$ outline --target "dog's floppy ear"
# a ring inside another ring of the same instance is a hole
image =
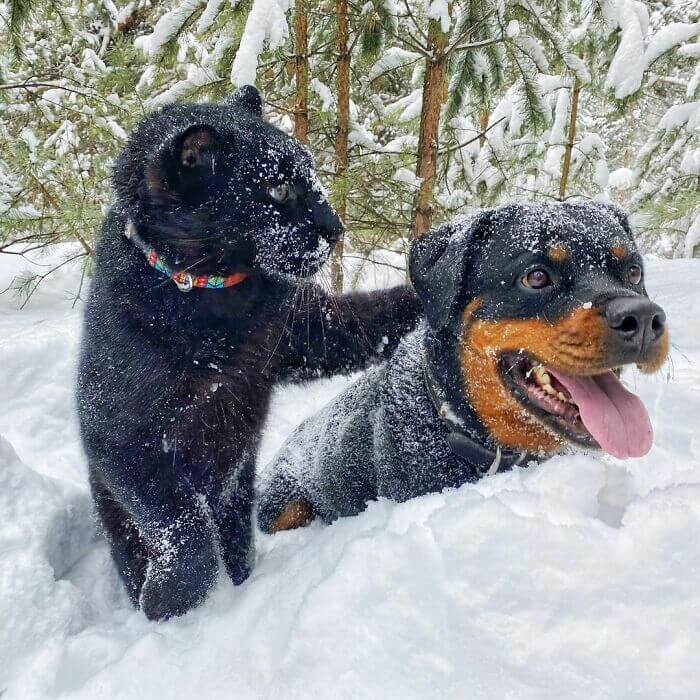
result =
[[[483,210],[464,222],[449,223],[414,240],[411,245],[409,253],[409,275],[414,288],[423,306],[429,324],[435,331],[443,328],[449,320],[455,301],[459,295],[463,284],[466,264],[469,254],[479,242],[491,217],[492,210]]]
[[[248,84],[240,87],[229,97],[224,102],[231,106],[243,109],[259,116],[262,116],[262,99],[260,94],[255,86]]]
[[[634,236],[633,235],[627,212],[619,206],[611,202],[595,201],[587,202],[583,205],[597,210],[603,212],[618,221],[618,222],[629,236]]]

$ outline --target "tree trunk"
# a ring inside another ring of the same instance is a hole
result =
[[[571,104],[566,144],[559,187],[559,200],[564,201],[569,177],[572,152],[576,131],[578,104],[581,87],[577,80],[573,85]]]
[[[350,100],[350,72],[349,31],[348,0],[337,0],[337,35],[336,46],[337,52],[336,75],[337,103],[337,126],[335,144],[335,177],[338,182],[336,205],[337,212],[345,226],[347,222],[347,188],[344,180],[348,165],[348,143]],[[343,269],[342,265],[343,251],[343,239],[341,238],[336,245],[331,258],[331,276],[333,290],[339,294],[343,289]]]
[[[446,50],[448,42],[448,35],[441,31],[440,20],[430,20],[428,28],[428,42],[431,55],[426,61],[421,113],[416,174],[422,180],[415,201],[412,237],[420,236],[430,229],[433,210],[433,191],[437,162],[441,107],[446,97],[446,88],[445,84],[447,64]]]
[[[481,110],[479,117],[480,117],[480,126],[479,145],[483,146],[486,140],[486,129],[488,128],[489,116],[489,110],[485,108],[486,109]]]
[[[295,19],[295,65],[296,91],[294,111],[294,136],[301,142],[306,144],[308,140],[308,88],[309,76],[307,15],[306,0],[296,0]]]

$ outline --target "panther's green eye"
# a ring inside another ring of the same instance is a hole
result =
[[[277,185],[268,187],[267,191],[269,196],[275,201],[280,203],[285,201],[289,198],[290,194],[290,187],[285,183]]]

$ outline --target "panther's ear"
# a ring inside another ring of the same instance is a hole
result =
[[[223,138],[213,126],[202,124],[196,124],[188,127],[169,137],[153,155],[146,167],[146,185],[151,195],[176,196],[188,193],[197,182],[202,183],[214,174],[216,158],[220,151]]]
[[[478,244],[490,220],[492,210],[483,210],[467,221],[447,224],[418,238],[412,242],[409,253],[409,275],[414,288],[423,306],[429,325],[435,330],[439,330],[447,324],[450,318],[454,304],[462,289],[467,261],[474,246]]]
[[[240,87],[230,96],[225,101],[226,104],[248,111],[262,117],[262,99],[260,94],[255,86],[248,84]]]

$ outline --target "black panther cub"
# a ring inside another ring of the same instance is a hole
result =
[[[251,523],[254,469],[260,434],[274,384],[355,370],[390,352],[417,321],[420,306],[409,287],[332,297],[313,284],[293,281],[318,271],[341,232],[341,223],[325,199],[307,151],[291,138],[262,120],[260,96],[253,87],[241,89],[227,105],[174,105],[147,118],[134,133],[117,162],[113,179],[117,200],[105,218],[96,248],[96,267],[86,311],[77,389],[82,438],[88,458],[92,494],[117,566],[131,598],[153,620],[181,614],[203,600],[216,578],[219,554],[233,583],[240,583],[249,575],[252,547]]]

